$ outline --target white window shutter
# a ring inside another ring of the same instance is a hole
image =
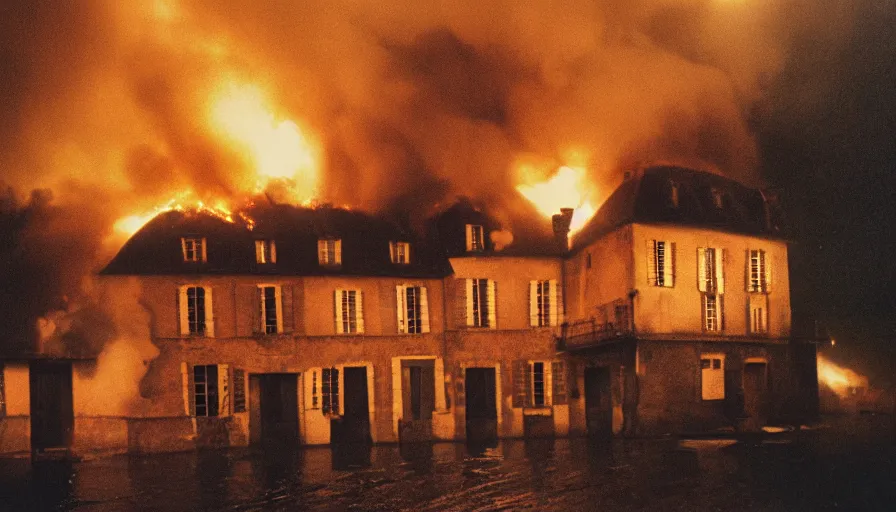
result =
[[[538,305],[538,281],[531,280],[529,284],[529,306],[530,326],[538,326],[538,314],[539,310]]]
[[[474,326],[473,289],[473,280],[468,277],[465,281],[465,291],[466,313],[466,326]]]
[[[365,333],[364,324],[363,301],[362,290],[355,290],[356,316],[357,333]]]
[[[717,248],[715,251],[715,259],[716,257],[715,265],[717,288],[717,293],[722,294],[724,293],[724,256],[725,250],[721,248]]]
[[[748,249],[745,252],[745,292],[752,292],[751,284],[752,272],[752,250]]]
[[[707,284],[706,252],[705,248],[701,247],[697,249],[698,271],[698,287],[699,291],[703,292],[707,292],[706,282]]]
[[[423,286],[419,287],[420,295],[418,299],[418,303],[420,308],[421,326],[421,333],[430,333],[430,327],[429,318],[428,301],[427,288]]]
[[[552,372],[552,363],[546,360],[543,364],[543,374],[544,396],[544,405],[548,407],[552,406],[552,393],[553,389]]]
[[[326,240],[320,239],[318,241],[318,247],[319,263],[323,264],[332,263],[327,260],[327,249]]]
[[[230,366],[227,364],[219,364],[218,367],[217,377],[218,393],[218,412],[219,416],[230,416],[232,413],[232,398],[230,386]]]
[[[496,320],[496,312],[497,308],[496,297],[496,281],[489,279],[487,282],[487,303],[489,324],[489,328],[494,329],[497,327]]]
[[[306,370],[303,375],[303,394],[304,410],[310,410],[315,409],[320,407],[321,395],[321,367],[314,367]]]
[[[282,294],[281,285],[277,285],[275,288],[275,303],[277,327],[277,333],[284,333],[283,322]]]
[[[266,263],[264,256],[264,240],[256,240],[255,243],[256,263]]]
[[[187,261],[187,255],[186,238],[182,236],[181,241],[182,251],[183,261]]]
[[[472,242],[473,236],[472,229],[472,225],[466,223],[465,229],[466,251],[472,251]]]
[[[342,250],[342,243],[341,239],[337,239],[334,243],[334,249],[335,259],[334,263],[337,265],[341,265],[342,261],[341,248]]]
[[[180,286],[178,291],[177,300],[179,319],[179,331],[182,336],[189,335],[189,324],[188,309],[187,286]]]
[[[207,262],[207,242],[206,238],[202,238],[202,262]]]
[[[205,309],[206,331],[206,337],[215,337],[215,324],[213,311],[214,311],[213,303],[212,286],[203,287],[205,291]]]
[[[668,240],[663,242],[664,243],[665,257],[663,271],[664,287],[674,287],[674,253],[675,245]]]
[[[276,263],[277,259],[276,243],[273,239],[269,241],[270,245],[270,263]]]
[[[549,311],[550,325],[554,326],[558,325],[559,302],[558,298],[559,292],[557,280],[551,279],[549,283],[550,310]]]
[[[343,321],[343,297],[346,291],[341,289],[336,289],[334,295],[334,303],[335,327],[337,335],[345,332],[344,328],[345,328]]]
[[[185,362],[181,362],[182,384],[182,390],[184,401],[184,411],[187,416],[195,416],[195,399],[194,392],[195,386],[193,380],[192,367]]]
[[[773,280],[773,273],[774,265],[777,261],[775,257],[773,256],[764,255],[765,267],[765,277],[766,281],[765,290],[766,292],[770,292],[772,288]]]
[[[397,262],[396,257],[397,247],[397,243],[395,242],[389,241],[390,262],[395,263]]]
[[[647,247],[648,265],[647,270],[648,286],[655,286],[657,283],[657,244],[656,240],[647,240]]]
[[[397,329],[399,333],[407,333],[406,316],[406,308],[405,304],[407,287],[403,285],[396,285],[396,300],[397,322]]]

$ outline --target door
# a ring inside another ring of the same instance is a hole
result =
[[[399,436],[401,442],[426,442],[431,440],[432,434],[432,412],[434,408],[434,360],[409,360],[402,362],[401,368],[402,376],[402,414],[399,426]]]
[[[746,418],[744,429],[751,431],[757,431],[765,425],[766,421],[767,377],[767,365],[764,363],[747,363],[744,368],[744,372],[743,376],[744,382],[744,410]]]
[[[331,438],[333,443],[371,443],[369,414],[367,375],[366,367],[344,367],[344,386],[344,409],[342,417],[331,420]]]
[[[586,427],[590,436],[599,437],[608,437],[612,435],[612,410],[609,367],[586,367],[584,373],[586,418]]]
[[[465,372],[466,414],[466,435],[468,442],[486,443],[494,446],[497,440],[496,375],[495,368],[467,368]]]
[[[260,428],[260,441],[265,444],[283,444],[287,445],[296,444],[299,438],[298,407],[298,374],[263,374],[257,376],[259,397],[258,406],[258,412]]]
[[[73,429],[72,372],[71,363],[51,362],[32,362],[30,370],[31,438],[33,450],[42,450],[56,448],[67,448],[71,445]]]

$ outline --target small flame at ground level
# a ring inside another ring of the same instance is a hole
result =
[[[572,207],[574,211],[570,229],[572,234],[582,228],[585,224],[595,213],[596,209],[587,196],[586,168],[562,166],[558,169],[553,177],[539,183],[517,185],[516,190],[533,204],[539,212],[549,218],[553,215],[559,213],[561,208]],[[522,174],[529,174],[524,168]]]
[[[842,398],[847,397],[854,388],[868,388],[868,379],[854,371],[837,365],[821,355],[817,355],[817,370],[819,383],[823,384],[832,391]]]

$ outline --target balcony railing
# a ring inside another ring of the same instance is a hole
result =
[[[591,318],[574,322],[561,324],[561,336],[557,342],[557,349],[561,351],[572,350],[593,347],[599,344],[629,337],[633,334],[628,305],[617,305],[615,309],[616,322],[600,322],[595,318]]]

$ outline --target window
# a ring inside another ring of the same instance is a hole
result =
[[[483,234],[483,226],[467,224],[466,227],[466,250],[469,252],[481,252],[485,250]]]
[[[543,407],[546,403],[545,380],[545,366],[544,362],[533,362],[531,366],[532,392],[531,404],[535,407]]]
[[[256,260],[257,263],[262,264],[276,263],[276,244],[274,240],[255,240]]]
[[[674,268],[675,244],[669,241],[648,240],[648,281],[650,286],[665,287],[674,287]]]
[[[559,294],[556,280],[543,280],[539,281],[530,281],[530,326],[536,327],[545,326],[553,326],[558,325],[559,299]]]
[[[181,238],[183,260],[186,262],[207,262],[206,242],[206,238]]]
[[[466,279],[466,326],[471,327],[496,328],[496,285],[495,281],[487,279]]]
[[[282,298],[281,287],[277,285],[259,285],[257,289],[259,309],[259,315],[260,323],[258,327],[263,334],[275,334],[283,332],[282,303]]]
[[[339,415],[340,411],[339,390],[339,370],[335,368],[327,368],[322,370],[321,389],[322,413],[329,415]]]
[[[396,288],[397,306],[396,304],[398,331],[400,333],[415,334],[426,333],[430,332],[428,309],[427,288],[418,286],[399,285]]]
[[[342,261],[341,248],[341,239],[320,239],[318,242],[319,265],[332,266],[341,265]]]
[[[724,373],[724,364],[725,356],[722,354],[701,354],[701,395],[703,400],[720,400],[725,398]]]
[[[748,259],[748,276],[747,291],[754,293],[763,293],[768,291],[768,270],[766,260],[766,253],[762,250],[749,250],[747,255]]]
[[[197,365],[193,366],[194,412],[194,416],[218,416],[219,410],[218,383],[218,365]]]
[[[722,298],[720,295],[712,294],[703,294],[703,327],[705,331],[716,332],[722,330],[722,307],[721,309]]]
[[[565,362],[561,361],[515,361],[513,371],[513,407],[517,408],[524,407],[531,407],[540,408],[555,405],[563,405],[567,403]]]
[[[364,333],[363,311],[362,294],[360,290],[351,290],[337,289],[335,293],[335,309],[336,331],[339,334],[356,333]]]
[[[233,369],[233,413],[246,412],[245,373],[245,371],[240,369]]]
[[[390,242],[390,258],[392,263],[397,264],[410,264],[410,244],[406,242]]]
[[[679,185],[677,182],[669,180],[669,194],[668,198],[669,202],[669,206],[672,208],[678,208],[679,204]]]
[[[713,187],[711,191],[712,200],[714,205],[717,209],[722,209],[725,205],[725,198],[724,194],[721,189]]]
[[[763,334],[768,332],[768,296],[764,294],[751,294],[749,297],[749,318],[748,323],[750,327],[750,332],[756,334]]]
[[[185,336],[192,335],[214,337],[214,331],[212,296],[212,288],[207,286],[193,285],[180,286],[178,295],[180,322],[180,335]]]
[[[724,282],[723,260],[724,250],[717,248],[698,248],[698,289],[703,292],[702,305],[703,329],[706,331],[715,332],[723,330],[723,304]]]

